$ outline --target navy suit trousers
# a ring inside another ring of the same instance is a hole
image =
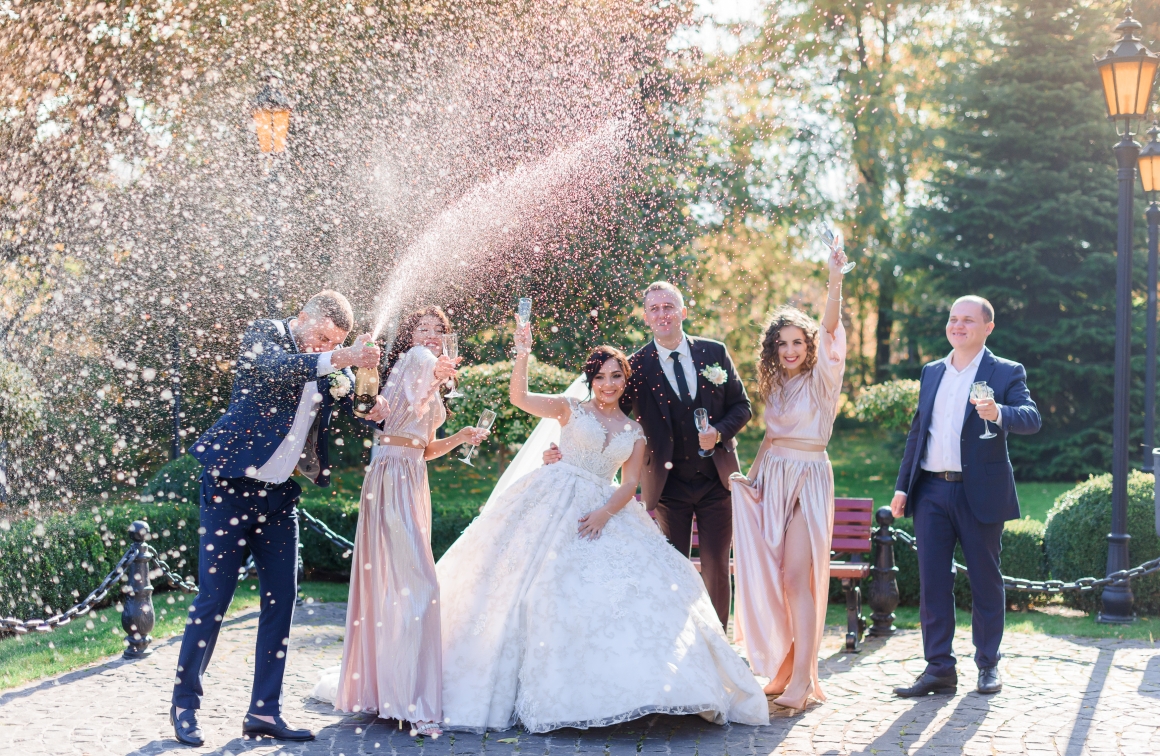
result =
[[[184,709],[200,709],[203,695],[203,677],[212,655],[221,624],[235,592],[247,547],[253,555],[259,582],[260,608],[250,713],[273,716],[280,715],[281,693],[290,629],[297,591],[298,529],[297,504],[302,488],[292,480],[270,489],[258,481],[246,478],[217,479],[203,472],[200,493],[199,592],[191,605],[181,647],[172,704]]]
[[[1005,619],[1005,592],[1000,569],[1001,537],[1004,523],[982,523],[972,513],[962,483],[952,483],[923,474],[915,488],[914,524],[918,547],[920,582],[920,615],[927,672],[939,676],[955,671],[956,660],[952,647],[955,628],[954,575],[952,564],[956,542],[962,546],[972,593],[972,630],[976,665],[981,668],[998,664]]]

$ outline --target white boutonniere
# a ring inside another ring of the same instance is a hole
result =
[[[329,391],[333,399],[341,399],[348,395],[352,388],[352,384],[349,378],[343,372],[335,372],[328,375],[329,381]]]
[[[702,376],[713,385],[719,386],[725,383],[728,378],[728,373],[721,367],[719,363],[715,363],[705,367],[701,372]]]

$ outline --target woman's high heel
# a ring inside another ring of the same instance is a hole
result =
[[[775,679],[771,679],[769,683],[763,687],[763,692],[768,696],[777,696],[779,697],[784,694],[788,683],[783,682],[779,682]],[[776,686],[773,685],[777,682]]]
[[[803,696],[797,700],[787,700],[784,695],[779,697],[773,701],[775,705],[795,711],[802,711],[806,708],[813,693],[814,689],[812,681],[807,687]]]

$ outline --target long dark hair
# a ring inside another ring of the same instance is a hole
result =
[[[385,384],[387,379],[400,357],[413,347],[413,334],[422,318],[429,316],[434,317],[441,323],[444,333],[451,333],[451,323],[445,312],[437,306],[428,306],[412,312],[403,317],[397,330],[395,340],[387,355],[380,377],[381,383]],[[441,395],[445,390],[441,384]]]
[[[592,383],[606,362],[612,359],[616,360],[625,376],[626,384],[632,373],[628,358],[624,352],[615,347],[608,345],[602,345],[595,348],[588,357],[583,367],[583,371],[591,398],[592,392]]]

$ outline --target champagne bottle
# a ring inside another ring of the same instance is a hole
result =
[[[354,407],[354,414],[359,417],[364,417],[374,408],[376,399],[380,390],[380,379],[378,367],[370,368],[358,367],[355,371],[355,379],[353,403]]]

